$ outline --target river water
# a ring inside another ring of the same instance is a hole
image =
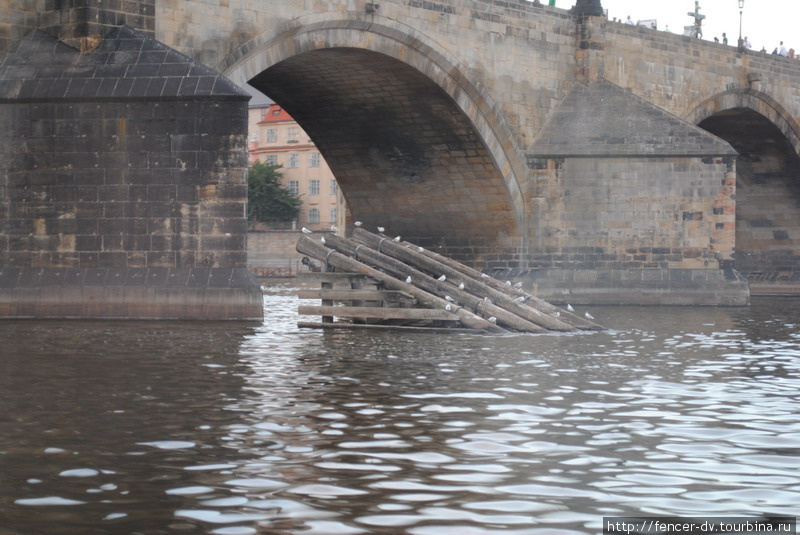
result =
[[[442,335],[300,330],[291,283],[267,287],[265,324],[11,321],[0,323],[0,535],[187,534],[245,535],[258,534],[562,535],[600,533],[603,516],[654,515],[703,516],[800,515],[800,299],[756,300],[750,309],[591,307],[591,313],[610,331],[572,335]]]

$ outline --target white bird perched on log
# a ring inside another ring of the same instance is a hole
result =
[[[322,244],[326,244],[326,241],[324,237],[321,237],[320,240]]]
[[[465,284],[462,282],[461,282],[458,287],[460,290],[464,290],[465,288]]]
[[[401,236],[397,235],[399,236],[396,236],[393,240],[393,241],[398,242],[402,241],[401,240]]]
[[[520,296],[516,298],[516,301],[520,302],[524,302],[527,298],[524,296]]]
[[[585,312],[585,317],[590,320],[593,320],[594,318],[589,312]]]
[[[450,311],[452,310],[452,305],[448,303],[445,307],[445,310]]]
[[[574,312],[574,308],[569,304],[567,304],[567,310],[571,312]]]
[[[361,227],[363,223],[360,221],[355,221],[354,224],[357,227]]]
[[[442,275],[436,280],[441,281],[445,281],[446,279],[446,275]]]
[[[405,280],[405,283],[409,284],[413,281],[412,280],[411,276],[407,276]]]
[[[489,275],[485,273],[481,273],[481,277],[484,278],[489,278]]]
[[[553,316],[557,318],[560,317],[560,311],[559,313],[558,311],[554,313]]]
[[[518,282],[513,286],[516,288],[521,288],[523,284],[522,282]]]
[[[383,233],[385,230],[385,228],[380,226],[377,227],[378,232]]]
[[[488,321],[492,323],[496,323],[497,319],[497,318],[493,316],[488,318]]]
[[[338,231],[338,227],[334,225],[333,224],[330,228],[330,229],[332,232],[336,232]]]
[[[307,234],[312,234],[312,231],[305,227],[302,227],[301,230],[302,233]]]
[[[509,286],[513,285],[512,284],[511,281],[508,280],[504,283]]]
[[[447,295],[444,296],[446,300],[450,302],[454,302],[454,299]]]
[[[424,250],[424,248],[422,247],[418,247],[418,252],[423,252]]]

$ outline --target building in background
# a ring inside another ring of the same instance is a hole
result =
[[[249,163],[261,162],[282,165],[283,184],[289,189],[300,196],[303,202],[295,228],[307,227],[312,230],[329,230],[332,225],[338,225],[343,218],[343,198],[339,193],[338,185],[330,169],[309,137],[283,108],[275,103],[252,105],[249,109]]]

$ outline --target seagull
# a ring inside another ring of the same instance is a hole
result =
[[[418,252],[423,252],[424,250],[424,248],[422,247],[418,247]]]
[[[412,278],[409,276],[407,276],[405,280],[406,283],[409,284],[412,282]]]
[[[462,282],[461,282],[458,287],[460,290],[464,290],[465,288],[465,284]]]
[[[448,303],[445,308],[445,310],[450,311],[452,308],[451,304]]]
[[[507,280],[505,283],[507,284],[505,285],[511,286],[512,284],[511,282]]]
[[[393,240],[393,241],[398,242],[402,241],[401,240],[401,236],[397,235],[399,236],[396,236]]]
[[[556,312],[552,315],[557,318],[560,317],[560,312]]]
[[[489,278],[489,275],[485,273],[481,273],[481,277],[484,278]]]
[[[306,228],[307,227],[302,227],[301,229],[302,233],[307,234],[312,234],[312,231]]]
[[[449,296],[446,295],[444,296],[446,300],[450,302],[454,302],[454,299]]]
[[[336,232],[338,231],[338,227],[334,225],[333,224],[330,228],[330,229],[332,232]]]
[[[569,304],[567,304],[567,310],[571,312],[574,312],[574,308]]]
[[[516,298],[516,301],[520,302],[524,302],[526,299],[526,297],[522,296],[520,296]]]
[[[380,233],[383,233],[385,230],[385,228],[380,226],[378,226],[377,229]]]
[[[436,280],[440,281],[444,281],[446,280],[446,276],[444,275],[442,275]]]
[[[585,317],[590,320],[593,320],[594,318],[589,312],[585,312]]]
[[[354,225],[357,227],[361,227],[363,223],[360,221],[355,221]]]
[[[322,244],[326,244],[326,241],[324,237],[323,236],[320,240]]]
[[[488,321],[492,323],[496,323],[497,319],[497,318],[493,316],[488,318]]]

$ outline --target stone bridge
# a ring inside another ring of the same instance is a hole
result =
[[[668,33],[613,23],[597,13],[598,1],[582,0],[569,12],[525,0],[59,0],[0,0],[0,152],[4,157],[0,167],[0,316],[202,317],[239,318],[259,316],[257,288],[245,272],[246,95],[236,86],[249,82],[287,109],[311,136],[335,173],[349,206],[348,221],[379,226],[503,277],[529,280],[542,298],[576,303],[747,304],[751,292],[786,293],[800,287],[800,124],[800,63]]]

